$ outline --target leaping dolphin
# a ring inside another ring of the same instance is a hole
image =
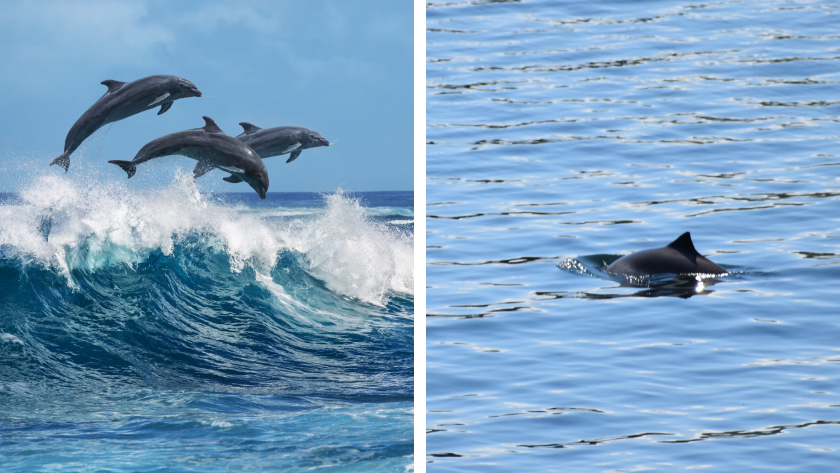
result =
[[[104,125],[120,120],[160,105],[159,115],[167,111],[175,100],[188,97],[202,97],[201,93],[192,82],[177,76],[169,75],[153,75],[127,83],[114,80],[106,80],[101,83],[108,87],[108,91],[93,104],[73,125],[67,135],[63,153],[52,161],[50,165],[57,164],[68,171],[70,163],[69,157],[82,143],[87,138]]]
[[[126,171],[129,179],[135,174],[137,166],[154,158],[171,155],[181,155],[197,160],[211,169],[218,168],[230,173],[231,175],[223,179],[228,182],[235,183],[246,181],[264,200],[269,186],[268,174],[265,165],[257,154],[246,144],[224,133],[211,118],[204,116],[206,124],[203,128],[187,130],[170,134],[156,139],[143,146],[132,161],[112,160],[108,163],[116,164]]]
[[[286,163],[295,161],[304,149],[331,145],[319,132],[303,127],[285,126],[266,129],[262,129],[247,122],[239,123],[245,131],[235,138],[249,145],[263,159],[270,157],[291,153]],[[194,178],[198,178],[213,169],[211,167],[199,162],[194,169]]]
[[[606,271],[611,274],[629,276],[646,276],[660,274],[698,274],[721,275],[728,273],[726,270],[699,254],[696,250],[690,236],[690,232],[686,232],[665,247],[641,251],[620,258],[607,267]]]

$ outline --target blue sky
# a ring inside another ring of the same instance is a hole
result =
[[[263,128],[287,125],[304,126],[320,132],[336,145],[306,150],[294,163],[285,164],[286,156],[265,159],[271,182],[269,192],[298,191],[332,191],[340,187],[349,191],[413,190],[413,6],[411,1],[376,0],[352,1],[334,0],[221,2],[199,1],[128,0],[123,2],[66,0],[6,3],[0,11],[0,88],[0,192],[18,191],[42,173],[64,173],[59,167],[47,165],[62,152],[66,134],[77,118],[107,90],[100,82],[107,79],[129,81],[155,74],[174,74],[194,82],[205,96],[179,100],[162,116],[151,110],[105,126],[92,136],[71,156],[70,177],[81,180],[125,179],[125,172],[106,161],[113,159],[130,160],[144,144],[165,134],[203,126],[202,115],[211,116],[228,135],[237,136],[242,130],[238,123],[245,120]],[[171,182],[176,169],[191,171],[196,161],[178,156],[153,161],[140,167],[131,185],[153,187]],[[244,183],[233,185],[222,181],[223,172],[217,170],[198,180],[203,190],[247,192],[251,189]]]

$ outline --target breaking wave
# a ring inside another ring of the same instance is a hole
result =
[[[114,267],[135,268],[156,255],[179,258],[199,258],[211,252],[227,256],[230,271],[238,273],[248,268],[264,276],[272,272],[284,254],[291,254],[304,271],[341,295],[382,306],[395,294],[413,295],[413,236],[400,225],[387,224],[396,216],[411,216],[411,208],[364,208],[357,199],[340,190],[323,196],[326,206],[319,208],[285,208],[281,206],[256,207],[230,201],[224,196],[202,195],[188,177],[177,179],[171,186],[153,191],[131,191],[122,183],[106,183],[86,187],[63,176],[48,175],[39,178],[23,192],[8,197],[0,209],[0,261],[6,266],[49,269],[64,277],[70,287],[78,287],[78,279],[91,272]]]

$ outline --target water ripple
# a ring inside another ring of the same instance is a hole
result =
[[[836,290],[840,275],[840,170],[836,148],[840,119],[840,36],[834,27],[840,6],[816,0],[689,3],[669,0],[644,5],[619,1],[576,3],[531,0],[519,2],[437,2],[426,4],[427,194],[427,442],[429,471],[508,471],[521,470],[626,471],[711,468],[723,471],[768,470],[784,465],[803,471],[831,471],[840,458],[833,410],[838,404]],[[667,244],[684,231],[691,231],[697,249],[730,272],[713,278],[620,278],[605,273],[604,266],[622,255]],[[562,410],[556,406],[587,406],[605,413]]]

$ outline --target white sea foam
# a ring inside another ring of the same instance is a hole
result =
[[[366,214],[373,216],[388,216],[392,215],[406,217],[413,217],[414,213],[411,208],[401,207],[371,207],[366,209]]]
[[[284,250],[300,251],[306,270],[326,283],[331,290],[381,306],[391,292],[413,293],[413,254],[411,238],[369,220],[363,207],[340,191],[326,196],[327,207],[294,219],[282,209],[266,212],[247,212],[240,206],[227,205],[202,196],[189,176],[178,177],[168,188],[134,191],[123,181],[85,186],[62,175],[52,174],[36,178],[20,195],[20,203],[0,205],[0,245],[6,258],[16,258],[25,263],[58,269],[72,285],[71,270],[93,270],[115,264],[136,264],[146,260],[151,253],[158,251],[172,256],[177,240],[189,235],[201,235],[203,243],[228,254],[232,271],[240,271],[248,265],[265,274],[274,266],[279,253]],[[276,215],[285,215],[285,220],[277,221]]]
[[[17,343],[23,345],[24,343],[19,338],[14,335],[6,333],[2,333],[1,335],[0,333],[0,341],[5,342]]]
[[[302,220],[286,234],[291,247],[304,254],[311,273],[326,282],[331,289],[363,300],[381,305],[390,291],[413,294],[413,245],[409,237],[390,228],[386,225],[373,223],[368,219],[358,200],[348,198],[342,191],[326,196],[327,205],[324,213],[313,220],[308,221]]]

